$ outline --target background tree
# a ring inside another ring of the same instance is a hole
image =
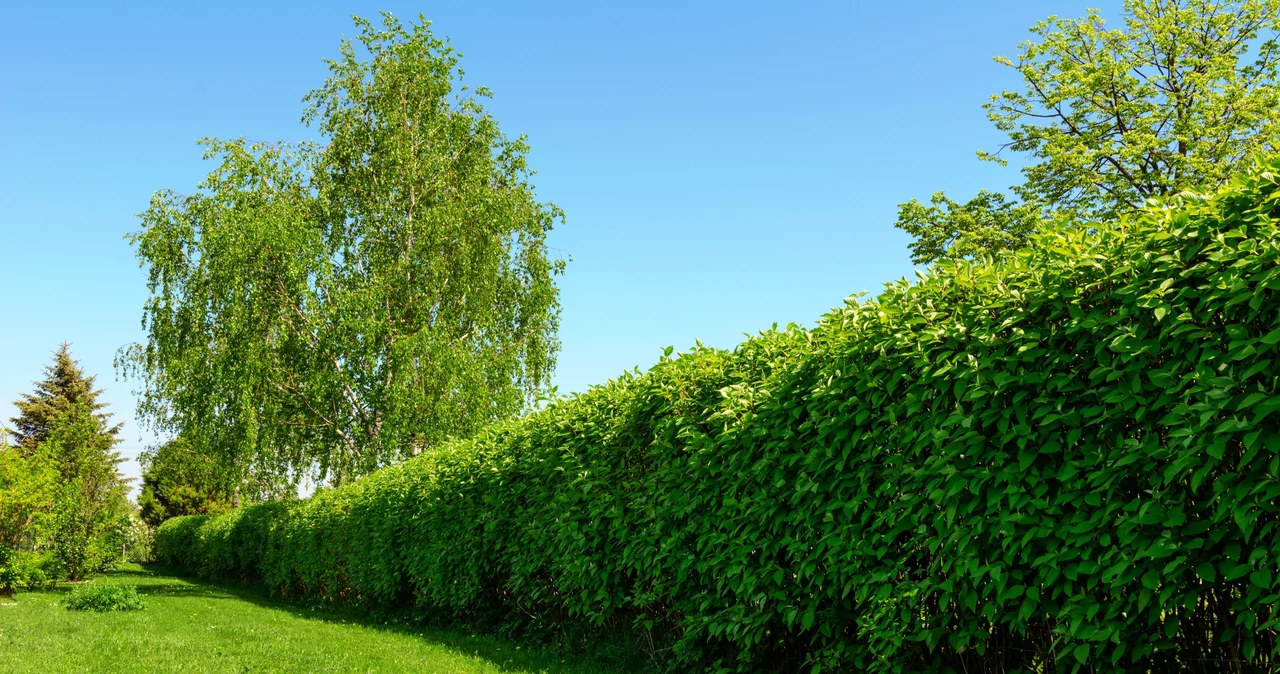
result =
[[[105,433],[114,438],[122,426],[109,424],[110,414],[101,411],[107,406],[97,400],[102,391],[94,388],[96,376],[87,376],[70,354],[69,344],[64,342],[54,354],[54,362],[45,368],[45,379],[35,382],[34,393],[23,394],[13,403],[20,414],[10,420],[14,425],[12,436],[26,455],[30,455],[47,437],[56,420],[60,418],[77,405],[86,405],[101,419]]]
[[[24,547],[30,547],[48,521],[53,510],[57,484],[57,472],[41,451],[25,455],[20,448],[9,445],[7,429],[0,427],[0,596],[12,596],[16,585],[22,580],[20,556]]]
[[[359,48],[345,40],[323,86],[307,95],[304,119],[324,136],[322,145],[206,141],[207,157],[219,163],[194,195],[158,192],[142,216],[142,229],[130,237],[149,276],[150,298],[143,309],[148,341],[123,350],[117,361],[122,373],[141,380],[139,415],[159,429],[183,436],[197,453],[216,457],[240,478],[308,474],[337,483],[522,411],[549,382],[558,348],[558,292],[553,280],[564,264],[548,257],[545,235],[562,216],[556,207],[535,200],[524,138],[508,139],[478,101],[490,92],[463,86],[457,54],[424,23],[406,27],[386,13],[381,28],[357,18]]]
[[[145,563],[153,561],[154,528],[142,519],[137,508],[120,521],[120,535],[124,540],[122,553],[125,561],[136,563]]]
[[[969,202],[960,204],[946,197],[944,191],[933,194],[929,207],[914,200],[900,205],[898,227],[913,235],[914,241],[908,245],[914,262],[926,263],[949,257],[971,257],[995,250],[1007,250],[1020,248],[1031,233],[1042,224],[1042,213],[1035,207],[1010,201],[1002,194],[982,190]]]
[[[54,362],[45,368],[45,379],[35,383],[35,393],[23,394],[15,403],[20,414],[15,418],[17,447],[3,450],[7,473],[3,497],[14,501],[0,506],[13,519],[7,527],[10,533],[21,531],[29,552],[51,552],[53,567],[75,580],[98,570],[116,557],[115,536],[119,515],[128,512],[127,481],[119,474],[118,465],[123,460],[115,450],[121,425],[113,425],[98,398],[102,391],[94,388],[95,377],[86,375],[71,356],[65,342],[54,355]]]
[[[142,486],[138,499],[141,519],[153,528],[169,518],[184,515],[224,513],[230,509],[232,492],[224,473],[214,458],[195,451],[191,443],[180,437],[143,453],[139,459],[143,467]]]
[[[1025,89],[996,94],[985,107],[992,122],[1010,138],[996,153],[979,152],[980,158],[1005,164],[1004,150],[1026,154],[1023,184],[1011,188],[1023,204],[985,192],[962,208],[937,209],[942,192],[935,195],[933,210],[914,201],[900,205],[897,226],[918,238],[911,250],[914,263],[928,263],[946,256],[934,242],[956,241],[969,244],[947,253],[967,255],[1018,248],[1029,220],[1043,224],[1063,215],[1076,220],[1106,220],[1139,207],[1147,198],[1168,196],[1183,190],[1222,184],[1248,166],[1251,154],[1280,149],[1280,0],[1125,0],[1123,28],[1109,28],[1095,9],[1080,19],[1047,18],[1030,29],[1036,39],[1021,43],[1016,60],[998,56],[997,61],[1019,72]],[[974,222],[981,223],[979,237],[965,237]]]
[[[131,509],[127,499],[127,481],[117,469],[123,458],[113,449],[117,441],[103,419],[87,402],[72,407],[54,421],[46,438],[37,451],[47,457],[59,476],[53,511],[52,538],[54,553],[62,572],[71,580],[80,580],[100,570],[120,556],[119,522]]]

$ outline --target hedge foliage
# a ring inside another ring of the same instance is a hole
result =
[[[942,262],[915,283],[898,282],[874,300],[852,300],[811,329],[768,330],[730,352],[701,347],[514,421],[305,501],[248,507],[224,516],[173,519],[160,528],[155,551],[161,560],[208,576],[254,578],[282,593],[411,606],[465,622],[492,616],[562,628],[627,629],[677,670],[792,671],[1219,671],[1273,667],[1277,661],[1280,459],[1280,227],[1280,160],[1260,160],[1257,170],[1214,195],[1183,195],[1109,227],[1066,227],[1036,236],[1031,247],[994,262]]]

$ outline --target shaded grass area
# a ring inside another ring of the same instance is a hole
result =
[[[618,674],[633,668],[600,663],[542,648],[482,635],[382,623],[352,614],[275,600],[252,589],[210,585],[132,566],[102,575],[95,582],[136,584],[146,606],[143,611],[104,614],[67,611],[62,604],[71,588],[64,585],[56,591],[19,594],[14,601],[0,601],[0,672],[25,673],[90,672],[411,672],[533,674],[537,673]]]

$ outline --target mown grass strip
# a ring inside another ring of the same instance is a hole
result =
[[[492,637],[354,620],[351,616],[270,599],[251,590],[193,582],[133,567],[104,575],[94,582],[135,584],[147,603],[145,611],[103,614],[66,611],[61,605],[72,589],[66,585],[53,592],[22,593],[13,601],[0,602],[0,671],[16,674],[78,672],[437,672],[454,674],[567,672],[585,674],[613,674],[617,671],[598,664],[578,661],[555,652]]]

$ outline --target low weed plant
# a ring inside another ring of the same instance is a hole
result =
[[[142,610],[144,606],[142,599],[135,586],[120,584],[103,584],[90,582],[75,588],[66,598],[63,603],[68,610],[81,611],[108,612]]]

